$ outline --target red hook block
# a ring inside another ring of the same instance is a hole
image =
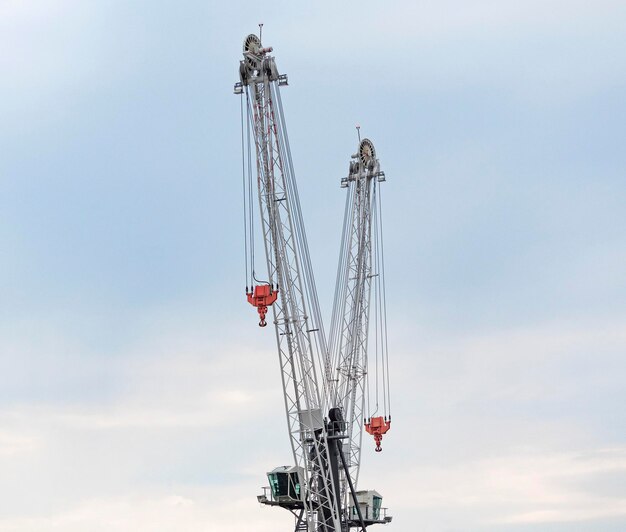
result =
[[[271,305],[277,300],[278,294],[278,289],[272,289],[272,285],[261,285],[255,286],[253,292],[246,292],[247,298],[249,303],[257,308],[260,318],[259,326],[264,327],[267,325],[265,318],[268,308]]]
[[[391,423],[391,418],[388,419],[381,416],[379,417],[374,417],[370,418],[369,422],[365,422],[365,428],[368,433],[374,436],[375,441],[376,445],[376,452],[382,451],[381,443],[383,435],[389,431]]]

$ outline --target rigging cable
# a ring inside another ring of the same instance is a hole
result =
[[[251,285],[254,284],[255,277],[255,251],[254,240],[255,242],[254,227],[253,188],[252,181],[252,159],[250,138],[250,134],[252,123],[250,102],[248,90],[246,91],[247,125],[247,142],[248,176],[248,214],[250,243],[250,265]]]
[[[332,373],[338,372],[340,361],[340,352],[343,333],[343,326],[346,298],[346,279],[348,275],[346,264],[346,254],[347,244],[349,237],[348,224],[351,219],[351,188],[348,188],[346,196],[346,204],[344,210],[344,216],[342,232],[342,237],[340,243],[340,257],[337,271],[336,284],[333,300],[333,314],[331,320],[330,340],[329,347],[330,358],[328,377],[326,378],[332,379]],[[339,377],[337,374],[337,381],[331,386],[334,391],[332,400],[335,406],[339,404],[339,392],[338,387]]]
[[[245,272],[246,292],[247,294],[249,286],[248,283],[249,278],[248,275],[248,224],[247,215],[246,186],[246,163],[245,150],[244,129],[243,106],[243,93],[240,98],[241,133],[241,149],[242,171],[243,220],[244,226],[244,254]]]
[[[379,407],[379,357],[383,355],[379,351],[379,346],[382,345],[382,331],[379,327],[380,319],[380,292],[379,257],[378,234],[378,212],[376,200],[377,193],[376,182],[374,182],[373,191],[374,201],[372,201],[372,214],[374,229],[374,240],[373,244],[374,250],[375,268],[374,295],[374,311],[375,317],[374,321],[375,341],[375,410],[372,414],[377,414]]]
[[[281,94],[279,89],[272,87],[278,107],[278,118],[277,123],[279,130],[278,139],[282,145],[285,156],[283,163],[286,180],[286,187],[294,218],[294,231],[297,237],[296,241],[301,257],[300,262],[303,272],[304,287],[309,297],[307,298],[308,314],[312,319],[310,326],[311,332],[316,332],[313,339],[317,346],[318,363],[324,370],[324,374],[328,373],[326,366],[328,358],[328,348],[319,306],[315,281],[313,273],[298,191],[297,183],[294,176],[293,162],[287,134]],[[323,392],[321,397],[324,402],[328,396],[328,388],[329,384],[326,379],[322,379]]]
[[[384,321],[384,349],[387,379],[385,384],[387,389],[387,403],[388,409],[387,414],[391,416],[390,393],[389,360],[388,351],[387,320],[386,295],[386,286],[385,275],[384,256],[383,233],[382,208],[381,195],[379,191],[378,198],[378,206],[380,225],[380,246],[381,266],[382,288],[382,298]]]

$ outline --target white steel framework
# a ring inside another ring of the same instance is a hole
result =
[[[268,304],[272,306],[288,431],[295,464],[294,468],[278,468],[272,473],[274,481],[280,475],[301,475],[301,485],[290,476],[286,495],[272,501],[261,495],[260,502],[287,508],[296,515],[295,529],[311,532],[346,532],[355,526],[363,530],[368,524],[389,522],[391,517],[363,519],[356,491],[359,468],[366,388],[368,337],[371,286],[377,283],[379,256],[376,198],[377,184],[384,180],[372,143],[365,138],[350,164],[349,176],[341,182],[348,192],[331,332],[331,351],[326,343],[302,216],[279,88],[287,84],[287,76],[279,75],[271,48],[263,48],[259,37],[250,34],[244,42],[239,81],[234,91],[242,97],[242,142],[244,205],[244,221],[246,240],[246,293],[250,302],[259,308],[262,327]],[[253,182],[256,186],[267,273],[265,282],[257,279],[254,257]],[[288,495],[302,489],[301,498]],[[253,171],[252,152],[257,166]]]
[[[365,416],[366,378],[368,371],[368,335],[370,327],[370,304],[373,280],[376,287],[382,286],[379,281],[383,273],[381,266],[382,250],[378,240],[380,210],[377,205],[379,183],[385,180],[385,174],[381,171],[373,144],[368,138],[359,143],[358,151],[350,161],[348,177],[341,180],[341,186],[347,190],[343,229],[330,335],[330,348],[332,364],[336,372],[330,392],[333,404],[341,408],[347,423],[347,438],[344,444],[344,451],[348,459],[348,469],[353,485],[357,486],[360,466],[363,425]],[[344,506],[348,504],[348,492],[345,475],[341,477],[341,493]],[[386,332],[377,328],[375,346],[380,345],[379,336]],[[375,309],[381,294],[375,290]]]
[[[329,446],[327,424],[324,419],[327,406],[324,400],[327,395],[325,379],[319,379],[316,370],[326,357],[326,345],[312,272],[281,102],[279,86],[287,84],[287,78],[278,74],[274,58],[268,54],[272,48],[262,48],[260,40],[256,35],[249,35],[244,42],[244,57],[240,65],[240,82],[234,89],[244,94],[256,155],[256,167],[259,207],[261,216],[269,283],[279,290],[279,298],[272,306],[290,440],[296,465],[302,467],[305,475],[304,519],[310,532],[332,532],[341,530],[341,517],[336,482],[328,465],[327,450]]]

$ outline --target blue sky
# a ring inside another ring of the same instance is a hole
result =
[[[227,531],[288,529],[290,517],[255,504],[265,471],[290,461],[273,335],[256,327],[255,312],[245,303],[240,185],[239,102],[232,92],[244,37],[264,22],[263,43],[273,46],[279,69],[290,76],[283,100],[322,309],[329,319],[344,197],[339,185],[356,145],[355,124],[374,142],[387,179],[383,189],[394,427],[381,455],[365,454],[361,486],[379,489],[394,516],[394,531],[612,531],[626,528],[626,300],[626,6],[621,2],[445,2],[276,3],[12,1],[0,2],[0,407],[0,531]]]

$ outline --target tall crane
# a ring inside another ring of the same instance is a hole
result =
[[[281,466],[268,473],[271,491],[257,498],[264,504],[286,508],[295,515],[295,531],[322,532],[344,532],[356,526],[364,530],[367,524],[390,521],[378,513],[363,517],[362,506],[367,509],[367,501],[361,505],[349,472],[349,462],[343,451],[343,441],[349,438],[346,431],[351,422],[344,419],[344,405],[337,401],[337,385],[323,327],[300,205],[279,88],[288,84],[287,76],[278,72],[271,48],[262,46],[260,36],[252,34],[245,38],[239,72],[240,80],[235,86],[235,93],[241,95],[242,159],[246,269],[246,299],[258,310],[260,326],[265,326],[267,311],[272,308],[289,436],[295,466]],[[267,275],[258,278],[255,257],[255,195],[258,204]],[[348,489],[352,497],[352,507],[347,501]],[[254,150],[255,164],[251,161]]]

